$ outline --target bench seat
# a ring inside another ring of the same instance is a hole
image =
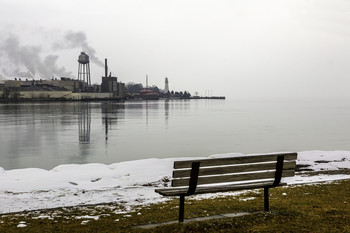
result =
[[[253,182],[255,183],[239,184],[219,185],[215,186],[199,187],[198,186],[193,194],[193,195],[198,194],[215,193],[220,192],[237,191],[251,189],[263,188],[265,187],[272,186],[272,182]],[[156,189],[156,192],[164,196],[174,196],[187,195],[188,189],[188,187],[184,188],[172,188]],[[286,185],[286,183],[281,183],[277,186],[281,186]]]
[[[273,154],[245,156],[195,160],[175,161],[171,188],[165,188],[157,189],[154,191],[164,196],[180,196],[179,222],[183,222],[184,214],[184,200],[185,196],[200,194],[246,190],[253,189],[264,188],[264,203],[265,211],[269,211],[268,189],[273,187],[287,185],[280,180],[284,177],[290,177],[294,176],[295,172],[297,153],[285,153],[281,154]]]

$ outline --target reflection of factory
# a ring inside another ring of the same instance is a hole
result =
[[[78,108],[77,109],[78,115],[79,143],[90,143],[91,127],[91,121],[92,123],[91,114],[91,110],[93,106],[98,107],[98,105],[93,105],[89,102],[82,102],[77,104]],[[120,105],[114,102],[110,101],[101,102],[102,123],[105,125],[105,139],[107,143],[109,130],[113,129],[112,127],[117,125],[118,117],[121,117],[125,105]]]
[[[91,84],[89,60],[89,56],[83,52],[79,55],[78,64],[79,64],[78,71],[78,79],[73,79],[65,77],[61,77],[60,79],[54,78],[50,80],[30,80],[26,78],[15,78],[15,80],[0,80],[0,99],[7,100],[13,99],[22,100],[91,100],[114,99],[121,99],[125,98],[125,84],[117,81],[117,77],[108,76],[107,58],[105,61],[105,75],[102,79],[101,85],[97,84]]]
[[[106,143],[108,140],[108,135],[110,129],[111,131],[112,127],[113,126],[115,126],[117,124],[118,116],[120,117],[121,111],[122,113],[125,106],[126,105],[119,105],[115,103],[106,101],[108,102],[105,102],[101,103],[102,121],[105,127],[105,137]]]
[[[90,142],[91,124],[91,110],[90,103],[81,103],[79,106],[78,122],[79,134],[79,141],[82,142]]]

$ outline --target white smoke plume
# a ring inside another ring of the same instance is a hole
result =
[[[17,36],[11,35],[3,41],[0,42],[0,57],[2,61],[6,61],[10,64],[6,67],[2,67],[2,73],[8,76],[12,76],[33,77],[40,76],[41,78],[48,79],[53,75],[60,76],[73,76],[71,72],[66,71],[65,67],[59,67],[57,64],[58,55],[49,55],[42,59],[40,55],[41,55],[42,50],[40,46],[21,45]]]
[[[102,67],[104,66],[104,63],[96,56],[96,52],[95,49],[90,46],[87,42],[87,38],[84,32],[79,32],[67,31],[69,32],[65,33],[64,38],[60,41],[57,42],[53,44],[53,49],[56,50],[69,49],[80,48],[88,55],[89,55],[91,61],[98,65]]]
[[[96,56],[96,51],[88,44],[86,34],[82,32],[77,32],[70,31],[62,33],[58,33],[59,35],[54,38],[47,40],[40,45],[24,45],[21,41],[17,33],[13,33],[0,36],[4,39],[0,39],[0,80],[7,76],[8,77],[21,77],[36,78],[49,79],[53,76],[63,77],[75,77],[72,72],[66,70],[66,67],[58,65],[59,56],[51,53],[58,53],[59,51],[73,49],[80,49],[86,52],[92,62],[99,66],[103,67],[104,63]],[[43,38],[50,38],[48,31],[37,30],[36,33]],[[43,52],[45,48],[51,50],[50,54],[48,55]]]

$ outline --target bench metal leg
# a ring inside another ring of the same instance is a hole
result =
[[[269,211],[269,189],[268,187],[264,187],[264,211],[267,212]]]
[[[184,195],[180,195],[180,199],[179,212],[179,222],[184,222],[184,205],[185,197]]]

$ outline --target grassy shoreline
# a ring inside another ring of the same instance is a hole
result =
[[[135,229],[133,226],[177,220],[178,208],[178,200],[176,199],[162,203],[137,207],[132,211],[120,212],[120,206],[116,203],[60,208],[48,210],[32,211],[14,214],[4,214],[0,216],[0,232],[148,232],[268,232],[350,232],[350,180],[343,180],[334,182],[309,185],[301,185],[273,188],[270,192],[270,213],[263,213],[263,195],[262,190],[256,190],[233,196],[225,196],[212,199],[188,199],[186,203],[185,218],[191,218],[209,216],[226,213],[245,212],[253,213],[248,215],[234,218],[214,220],[181,224],[174,224],[145,230]]]

